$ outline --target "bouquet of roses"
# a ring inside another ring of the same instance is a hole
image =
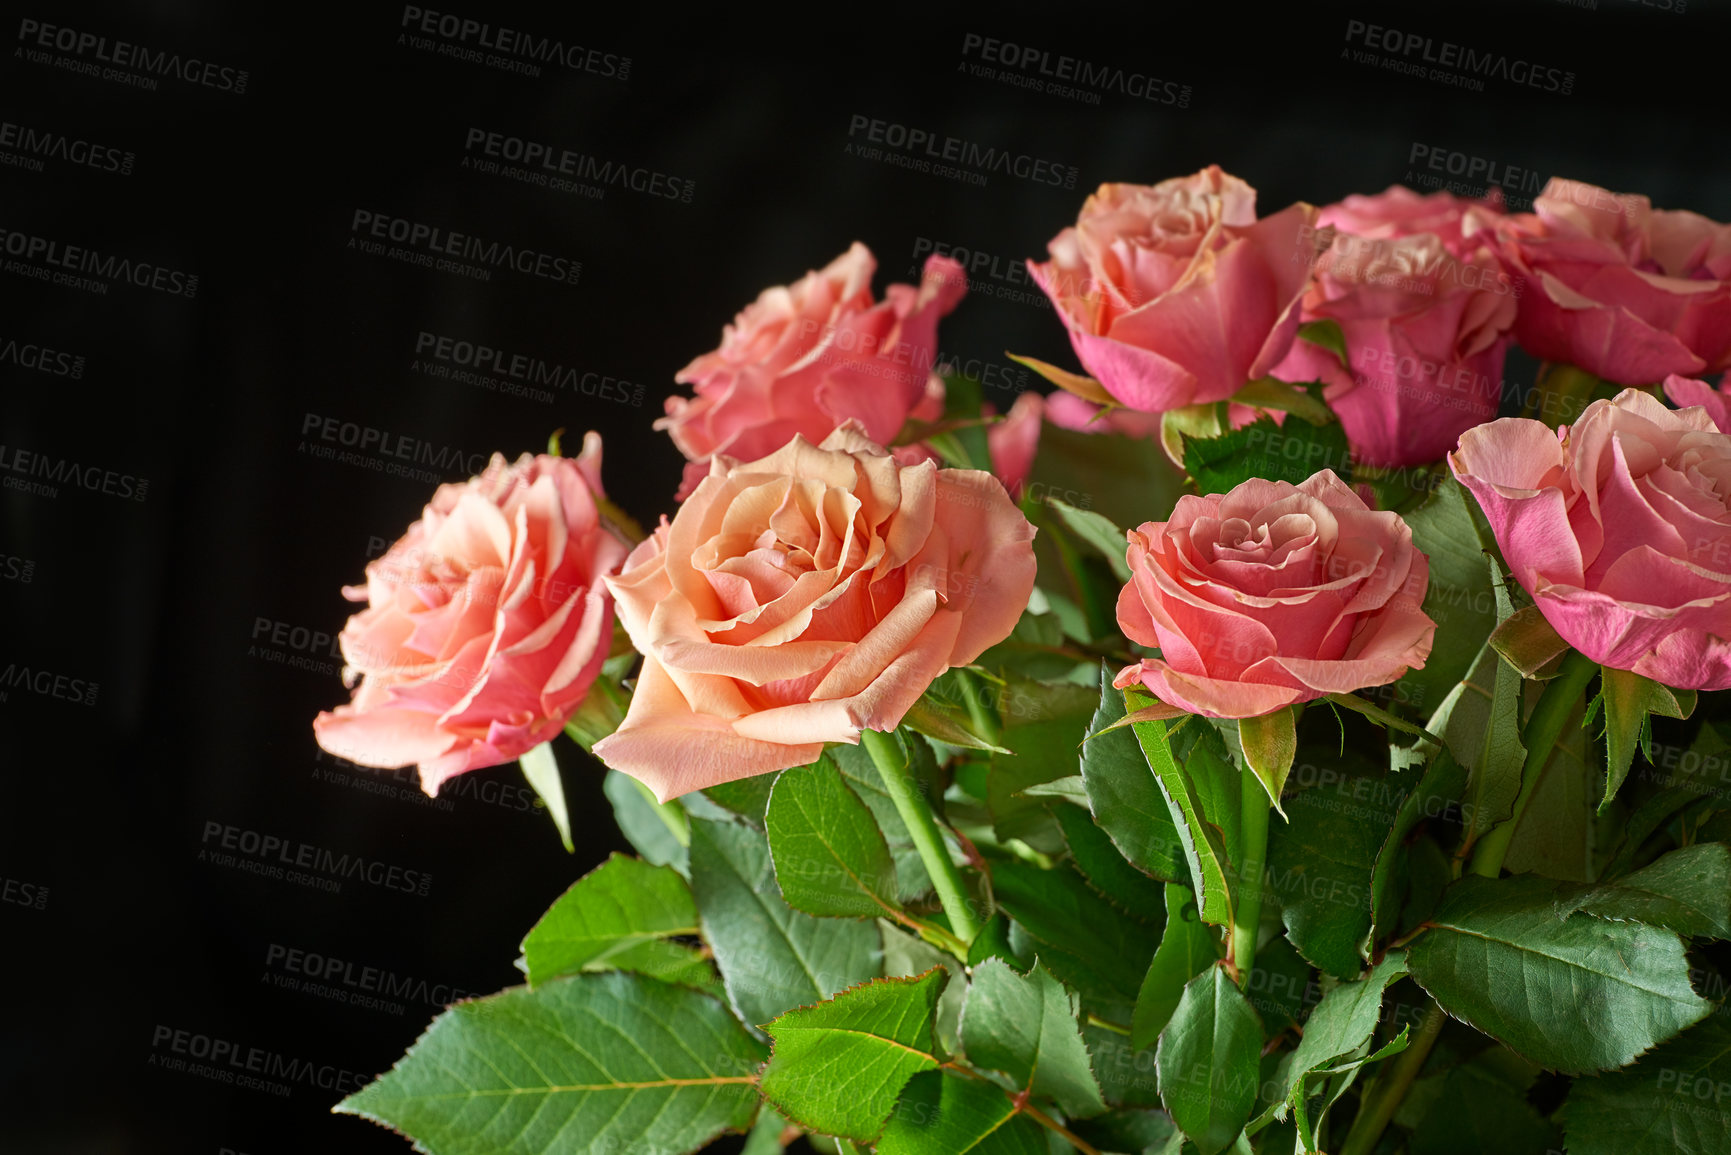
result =
[[[963,268],[941,255],[875,300],[863,245],[790,286],[767,289],[680,375],[661,422],[689,461],[673,513],[646,535],[605,498],[598,436],[446,485],[349,598],[366,602],[340,636],[354,701],[316,719],[320,745],[366,767],[418,764],[424,788],[515,759],[571,841],[555,741],[562,732],[607,768],[601,786],[637,856],[616,855],[566,888],[520,944],[526,984],[447,1008],[389,1073],[338,1104],[441,1154],[689,1153],[732,1131],[757,1155],[799,1145],[840,1153],[1556,1151],[1585,1155],[1726,1150],[1720,1101],[1731,1087],[1731,1021],[1720,1015],[1731,914],[1731,715],[1697,693],[1731,688],[1731,404],[1707,379],[1731,365],[1731,227],[1575,182],[1554,180],[1529,213],[1402,188],[1259,216],[1253,188],[1216,168],[1153,186],[1103,185],[1029,269],[1068,331],[1082,372],[1017,357],[1059,389],[988,401],[983,383],[936,363],[937,326],[966,293]],[[1505,388],[1504,359],[1515,342],[1544,363],[1532,387]]]

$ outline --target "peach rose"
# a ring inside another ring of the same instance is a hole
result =
[[[707,473],[707,462],[717,453],[751,461],[782,447],[796,434],[816,443],[850,418],[860,422],[867,436],[880,444],[889,444],[911,415],[932,421],[942,414],[942,382],[937,382],[935,413],[932,406],[937,324],[966,294],[966,274],[956,261],[936,254],[926,260],[921,287],[890,284],[881,303],[873,300],[870,283],[877,264],[868,247],[857,242],[823,270],[809,273],[793,285],[767,288],[726,327],[720,348],[695,358],[674,379],[694,386],[695,398],[670,397],[655,429],[665,429],[689,462],[678,498],[683,501]]]
[[[351,703],[317,715],[313,728],[321,748],[358,764],[386,768],[418,763],[422,790],[433,796],[452,775],[511,761],[558,734],[584,697],[606,658],[612,634],[612,599],[601,578],[623,560],[628,545],[601,520],[594,497],[600,494],[601,438],[590,431],[578,459],[524,455],[513,465],[496,453],[484,473],[464,483],[441,484],[418,521],[383,556],[367,565],[367,585],[343,588],[346,597],[369,605],[349,619],[340,636],[346,686],[361,678]]]
[[[1633,387],[1611,400],[1594,400],[1575,424],[1552,431],[1539,421],[1509,417],[1468,431],[1449,460],[1455,475],[1478,499],[1517,582],[1532,595],[1541,613],[1565,641],[1599,664],[1640,674],[1679,689],[1722,689],[1731,685],[1731,437],[1719,431],[1705,408],[1672,409]]]
[[[1374,511],[1327,468],[1298,485],[1252,478],[1227,493],[1180,497],[1169,522],[1146,523],[1127,534],[1131,579],[1120,595],[1116,616],[1128,638],[1162,653],[1121,670],[1114,686],[1142,685],[1162,702],[1214,718],[1262,717],[1290,704],[1391,682],[1427,661],[1436,625],[1420,608],[1428,585],[1428,558],[1413,545],[1411,531],[1396,513]]]
[[[1582,182],[1553,178],[1534,203],[1535,213],[1506,217],[1497,231],[1501,254],[1524,284],[1515,332],[1522,347],[1539,358],[1572,364],[1611,382],[1635,386],[1655,385],[1671,374],[1698,376],[1731,368],[1731,228],[1691,212],[1654,210],[1645,196],[1615,194]]]
[[[690,499],[631,554],[619,576],[608,578],[622,623],[644,659],[631,705],[619,730],[593,748],[602,761],[645,782],[664,800],[715,784],[810,763],[829,742],[857,743],[862,729],[892,730],[939,673],[970,661],[1009,634],[1027,604],[1034,580],[1033,530],[995,479],[984,472],[901,465],[850,422],[815,446],[800,436],[763,459],[743,464],[719,455]]]
[[[1082,364],[1121,404],[1147,413],[1227,399],[1250,381],[1265,376],[1285,356],[1299,325],[1299,301],[1309,281],[1316,208],[1301,203],[1258,221],[1253,187],[1213,165],[1196,174],[1151,186],[1105,183],[1086,201],[1074,227],[1065,229],[1049,243],[1050,261],[1029,263],[1030,274],[1053,302]]]
[[[1373,239],[1338,231],[1317,265],[1316,281],[1304,299],[1303,320],[1335,322],[1344,337],[1348,365],[1331,351],[1306,341],[1297,341],[1274,375],[1290,382],[1323,381],[1325,397],[1342,422],[1356,460],[1386,469],[1439,461],[1466,429],[1495,417],[1500,403],[1503,366],[1517,309],[1513,283],[1489,247],[1458,240],[1452,250],[1441,235],[1428,233]]]

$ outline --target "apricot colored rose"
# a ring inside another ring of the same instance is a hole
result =
[[[831,742],[857,743],[862,729],[892,730],[938,674],[967,663],[1008,635],[1028,603],[1034,580],[1033,529],[990,473],[939,468],[931,460],[903,466],[850,422],[815,446],[800,436],[763,459],[743,463],[721,455],[678,512],[632,553],[620,574],[609,579],[622,623],[645,660],[628,713],[617,732],[594,746],[602,761],[647,783],[663,800],[711,785],[809,763]]]

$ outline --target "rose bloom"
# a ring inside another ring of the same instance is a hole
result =
[[[1114,680],[1119,689],[1139,684],[1164,703],[1214,718],[1258,717],[1295,703],[1391,682],[1427,661],[1436,625],[1420,608],[1428,585],[1428,558],[1414,546],[1410,528],[1393,512],[1375,512],[1327,468],[1299,485],[1251,478],[1225,494],[1180,497],[1169,522],[1148,522],[1127,534],[1131,580],[1122,590],[1116,610],[1120,627],[1128,638],[1162,654],[1124,668]]]
[[[874,302],[870,283],[877,264],[869,249],[858,241],[823,270],[809,273],[793,285],[767,288],[725,328],[721,347],[696,358],[676,375],[676,381],[694,386],[695,398],[670,397],[655,428],[667,430],[679,450],[690,460],[679,496],[682,501],[708,472],[707,463],[717,452],[748,461],[770,454],[797,434],[817,443],[850,418],[859,421],[867,436],[883,445],[892,440],[910,416],[932,421],[942,414],[942,384],[930,373],[938,351],[936,325],[966,294],[966,274],[955,260],[935,254],[926,260],[921,287],[890,284],[882,302]]]
[[[1679,408],[1698,406],[1704,408],[1717,429],[1722,433],[1731,433],[1731,398],[1705,381],[1672,375],[1663,382],[1664,394]]]
[[[1521,345],[1538,358],[1571,364],[1617,384],[1644,386],[1660,382],[1671,374],[1698,376],[1731,367],[1731,227],[1691,212],[1654,210],[1645,196],[1616,195],[1586,183],[1553,178],[1534,203],[1535,213],[1506,217],[1497,231],[1501,255],[1524,285],[1515,332]]]
[[[1603,666],[1635,672],[1678,689],[1721,689],[1731,685],[1731,529],[1731,437],[1719,431],[1705,408],[1670,409],[1640,390],[1626,389],[1614,399],[1592,401],[1577,422],[1554,432],[1538,421],[1509,417],[1469,431],[1449,460],[1455,475],[1477,497],[1517,582],[1530,593],[1545,618],[1567,643]]]
[[[1405,186],[1393,185],[1377,195],[1353,194],[1336,203],[1322,207],[1318,213],[1318,224],[1366,240],[1392,240],[1424,233],[1438,237],[1449,252],[1461,257],[1471,257],[1485,241],[1477,235],[1493,228],[1503,214],[1501,190],[1492,185],[1489,198],[1478,200],[1459,198],[1444,190],[1422,195]]]
[[[1065,323],[1079,360],[1110,394],[1131,409],[1154,412],[1227,399],[1250,381],[1265,376],[1287,353],[1299,323],[1299,301],[1309,281],[1315,208],[1300,203],[1258,221],[1253,187],[1213,165],[1201,172],[1155,185],[1103,184],[1085,203],[1074,227],[1064,229],[1048,245],[1051,260],[1027,266]]]
[[[617,732],[594,746],[607,765],[643,780],[664,800],[723,782],[811,763],[830,742],[857,743],[862,729],[891,731],[938,674],[967,663],[1009,634],[1028,603],[1035,576],[1032,529],[995,478],[984,472],[900,464],[850,422],[815,446],[800,437],[761,460],[742,464],[722,455],[675,516],[632,552],[619,576],[609,578],[622,624],[645,659],[629,710]]]
[[[422,789],[431,796],[453,775],[511,761],[555,736],[582,701],[608,653],[612,631],[611,596],[600,578],[619,564],[629,547],[602,522],[594,498],[601,490],[601,440],[591,431],[578,459],[524,455],[511,465],[496,453],[484,473],[466,482],[440,485],[419,521],[366,569],[367,585],[343,588],[346,597],[369,605],[351,617],[340,634],[346,686],[361,678],[351,703],[317,715],[314,734],[325,751],[362,765],[391,768],[418,762]]]
[[[1453,252],[1439,234],[1423,233],[1391,238],[1366,238],[1340,232],[1318,262],[1315,284],[1304,297],[1303,320],[1335,322],[1343,335],[1349,364],[1344,365],[1333,351],[1300,339],[1274,374],[1292,382],[1323,381],[1325,398],[1339,417],[1357,461],[1387,469],[1438,461],[1468,428],[1494,418],[1501,401],[1502,370],[1517,310],[1513,284],[1488,246],[1458,241]]]

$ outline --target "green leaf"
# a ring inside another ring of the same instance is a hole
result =
[[[1091,999],[1123,1007],[1125,1019],[1134,1004],[1147,963],[1159,943],[1159,927],[1148,925],[1117,909],[1090,887],[1078,872],[1065,865],[1048,871],[1020,860],[993,863],[992,874],[995,896],[1019,929],[1031,939],[1040,957],[1053,974]]]
[[[1118,582],[1127,583],[1132,579],[1127,559],[1127,534],[1101,513],[1078,508],[1055,497],[1046,497],[1045,503],[1074,535],[1101,555],[1106,560]]]
[[[1227,882],[1225,847],[1220,829],[1204,822],[1203,806],[1192,786],[1190,775],[1176,763],[1165,723],[1160,721],[1138,722],[1132,727],[1166,805],[1186,863],[1192,889],[1198,897],[1203,921],[1217,925],[1230,925],[1232,904]],[[1130,689],[1124,692],[1128,709],[1143,709],[1150,700]]]
[[[1726,1136],[1731,1133],[1731,1022],[1723,1015],[1714,1015],[1657,1048],[1633,1066],[1574,1082],[1563,1111],[1569,1155],[1719,1155],[1726,1150]]]
[[[1100,406],[1116,407],[1120,404],[1097,380],[1084,375],[1072,373],[1035,358],[1006,351],[1005,355],[1011,360],[1032,370],[1046,380],[1083,399]]]
[[[542,800],[555,824],[565,849],[569,852],[574,851],[563,787],[556,759],[549,740],[524,753],[519,759],[519,764],[528,782]]]
[[[762,1075],[762,1095],[790,1119],[813,1131],[871,1143],[880,1135],[903,1087],[914,1074],[939,1066],[934,1035],[934,1012],[948,974],[940,967],[919,977],[882,979],[851,989],[821,1004],[790,1010],[764,1026],[774,1043],[770,1060]]]
[[[1333,352],[1343,366],[1351,366],[1344,335],[1339,323],[1332,320],[1324,319],[1300,324],[1297,334],[1298,338]]]
[[[1090,804],[1084,780],[1080,774],[1063,777],[1046,783],[1038,783],[1023,790],[1022,794],[1028,797],[1049,798],[1071,803],[1086,810]]]
[[[1288,413],[1314,425],[1320,425],[1335,421],[1335,416],[1321,396],[1321,384],[1293,384],[1270,376],[1248,382],[1230,398],[1230,402],[1259,410]]]
[[[1260,1021],[1246,998],[1218,966],[1191,980],[1157,1046],[1160,1097],[1177,1125],[1203,1155],[1214,1155],[1234,1143],[1252,1113],[1259,1080],[1259,1055],[1263,1041]]]
[[[645,860],[651,864],[671,866],[682,875],[688,875],[689,826],[686,814],[678,802],[659,803],[641,782],[619,771],[608,769],[603,781],[603,791],[612,806],[617,824],[626,838]]]
[[[1239,719],[1237,728],[1245,761],[1262,784],[1274,809],[1285,819],[1285,812],[1281,805],[1281,795],[1297,749],[1296,720],[1293,709],[1289,706],[1263,716]]]
[[[986,737],[964,712],[937,700],[928,694],[919,698],[903,717],[901,725],[922,735],[961,749],[974,749],[1007,754],[1011,752]]]
[[[1519,709],[1522,680],[1519,673],[1487,645],[1482,660],[1474,666],[1463,702],[1454,709],[1445,732],[1456,758],[1462,758],[1467,741],[1457,744],[1457,734],[1469,732],[1471,726],[1482,721],[1482,729],[1476,734],[1477,744],[1466,757],[1469,775],[1461,812],[1467,828],[1463,850],[1511,816],[1513,804],[1521,788],[1526,753],[1521,739]],[[1491,686],[1489,702],[1481,705],[1472,695],[1478,686]]]
[[[869,753],[863,747],[845,744],[833,744],[826,751],[851,789],[870,809],[890,851],[896,872],[896,899],[902,903],[908,903],[931,892],[932,886],[917,849]]]
[[[1271,1035],[1301,1025],[1321,996],[1320,986],[1313,978],[1313,968],[1297,952],[1285,936],[1277,937],[1259,950],[1246,992]]]
[[[1393,797],[1400,799],[1392,824],[1376,854],[1371,883],[1372,917],[1372,940],[1381,940],[1400,924],[1401,901],[1411,877],[1407,849],[1410,836],[1421,822],[1460,816],[1458,801],[1466,785],[1466,772],[1446,747],[1434,750],[1423,764],[1399,764],[1409,758],[1421,756],[1427,746],[1413,752],[1395,746],[1390,753],[1400,768],[1389,776]]]
[[[1075,1122],[1068,1127],[1071,1131],[1101,1151],[1141,1153],[1145,1155],[1150,1149],[1158,1151],[1177,1134],[1170,1119],[1161,1112],[1142,1109],[1118,1109],[1092,1119]]]
[[[1580,893],[1580,887],[1524,874],[1498,880],[1469,876],[1452,886],[1433,918],[1433,926],[1407,948],[1410,973],[1448,1013],[1467,1022],[1539,1065],[1572,1074],[1620,1067],[1709,1013],[1713,1005],[1693,991],[1683,945],[1673,932],[1636,923],[1613,923],[1579,913],[1560,919],[1558,909]]]
[[[945,374],[944,418],[948,420],[979,419],[982,415],[983,390],[979,380],[961,373]],[[964,449],[968,467],[989,472],[994,471],[985,425],[967,423],[953,431],[953,438]]]
[[[554,977],[583,970],[616,967],[618,957],[644,944],[657,943],[674,935],[698,935],[697,911],[686,881],[670,867],[653,865],[616,852],[603,864],[579,880],[562,894],[522,940],[522,967],[534,987]]]
[[[1155,439],[1126,437],[1111,431],[1102,421],[1100,433],[1065,429],[1047,422],[1042,427],[1040,440],[1025,492],[1032,496],[1055,498],[1077,508],[1098,513],[1115,525],[1129,527],[1166,519],[1184,490],[1184,480]]]
[[[1192,890],[1170,882],[1165,888],[1165,930],[1140,988],[1132,1021],[1132,1046],[1138,1050],[1154,1045],[1176,1008],[1188,982],[1218,959],[1216,935],[1201,921]]]
[[[1346,435],[1338,420],[1316,425],[1306,420],[1290,420],[1278,425],[1271,417],[1264,416],[1251,423],[1211,438],[1183,437],[1185,469],[1196,481],[1200,494],[1225,493],[1252,477],[1299,484],[1321,469],[1330,468],[1345,481],[1351,481],[1351,457]]]
[[[1682,935],[1731,940],[1731,847],[1721,841],[1692,845],[1671,851],[1644,868],[1618,880],[1594,888],[1579,901],[1577,909],[1605,918],[1623,921],[1633,920],[1674,931]]]
[[[1532,678],[1568,649],[1568,645],[1544,617],[1537,605],[1529,605],[1516,610],[1497,625],[1488,638],[1489,644],[1511,665],[1525,677]]]
[[[1607,760],[1606,792],[1598,810],[1602,814],[1620,788],[1630,769],[1638,739],[1647,726],[1650,714],[1678,719],[1687,718],[1694,708],[1695,694],[1689,691],[1677,691],[1634,672],[1601,667],[1601,680],[1604,705]]]
[[[416,1141],[417,1148],[446,1155],[607,1155],[627,1149],[637,1155],[681,1155],[699,1148],[725,1130],[745,1131],[758,1108],[755,1072],[765,1051],[713,997],[632,974],[609,972],[562,979],[532,990],[521,987],[453,1006],[439,1016],[390,1072],[334,1107],[392,1127]]]
[[[929,1071],[915,1075],[901,1095],[875,1149],[877,1155],[1049,1155],[1049,1148],[1040,1127],[1020,1112],[1002,1089],[990,1082],[960,1077],[945,1071]]]
[[[1481,514],[1463,486],[1447,475],[1431,497],[1402,517],[1413,532],[1413,544],[1430,558],[1429,583],[1422,608],[1438,624],[1431,652],[1422,668],[1410,671],[1393,686],[1394,699],[1422,710],[1434,710],[1467,673],[1498,620],[1481,542],[1489,540],[1488,527],[1480,537]],[[1457,759],[1464,753],[1456,747]]]
[[[1320,784],[1293,797],[1289,802],[1290,820],[1270,829],[1268,863],[1268,896],[1277,903],[1292,944],[1308,962],[1341,979],[1357,975],[1362,968],[1363,949],[1371,929],[1371,898],[1374,866],[1400,798],[1387,778],[1336,773],[1326,786]]]
[[[1471,1062],[1459,1065],[1440,1077],[1440,1085],[1409,1141],[1408,1150],[1414,1155],[1457,1155],[1466,1150],[1479,1155],[1547,1155],[1558,1148],[1556,1128],[1533,1110],[1523,1089],[1504,1080],[1481,1063]],[[1570,1144],[1571,1155],[1578,1150]]]
[[[946,1054],[959,1049],[960,1022],[968,991],[967,971],[962,961],[885,920],[878,923],[884,946],[884,977],[913,977],[925,974],[935,967],[942,967],[949,973],[949,979],[938,1002],[935,1023],[936,1039]],[[975,946],[981,939],[976,936]]]
[[[780,1137],[790,1124],[771,1107],[760,1106],[758,1118],[745,1142],[740,1155],[782,1155],[785,1149]]]
[[[704,789],[701,793],[721,808],[746,818],[759,826],[763,825],[771,791],[777,776],[773,774],[761,774],[715,785]]]
[[[1166,909],[1161,884],[1137,870],[1124,859],[1105,832],[1096,824],[1085,810],[1072,806],[1055,807],[1074,864],[1090,885],[1115,905],[1145,922],[1156,925],[1165,921]]]
[[[1059,853],[1063,848],[1062,837],[1047,805],[1039,799],[1021,795],[1027,787],[1075,773],[1080,761],[1079,751],[1095,708],[1096,696],[1092,688],[1076,685],[1043,685],[1014,679],[1009,700],[1018,703],[1002,733],[1002,744],[1016,752],[992,755],[987,798],[993,816],[995,833],[1000,841],[1018,837],[1043,853]]]
[[[1156,879],[1175,881],[1191,877],[1184,846],[1173,824],[1169,808],[1133,730],[1109,728],[1126,715],[1123,695],[1112,687],[1110,673],[1103,669],[1101,698],[1081,752],[1081,772],[1094,818],[1128,862]]]
[[[1018,1088],[1052,1099],[1069,1117],[1085,1117],[1106,1111],[1078,1025],[1079,1000],[1037,962],[1025,976],[1017,974],[1005,961],[993,958],[975,968],[962,1021],[962,1040],[970,1064],[1005,1073]]]
[[[865,803],[849,788],[831,760],[825,757],[810,765],[782,771],[776,778],[764,820],[778,885],[787,904],[811,915],[864,919],[898,911],[895,867],[886,843]]]
[[[1307,1078],[1350,1059],[1369,1043],[1381,1018],[1382,1000],[1388,986],[1407,973],[1404,954],[1394,950],[1361,981],[1341,983],[1326,994],[1306,1021],[1303,1036],[1286,1066],[1277,1101],[1293,1102],[1305,1098]]]
[[[774,877],[770,853],[762,832],[744,823],[694,819],[691,823],[691,879],[704,937],[713,950],[732,1006],[749,1025],[763,1024],[791,1008],[821,1001],[849,987],[879,976],[882,949],[874,923],[817,918],[793,909],[784,902]]]

